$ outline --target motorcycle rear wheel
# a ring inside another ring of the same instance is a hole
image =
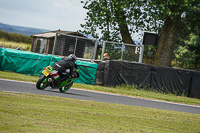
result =
[[[40,90],[41,90],[45,89],[48,85],[48,81],[47,80],[48,78],[43,75],[42,75],[39,79],[36,84],[36,88]]]
[[[73,82],[71,83],[66,86],[59,88],[59,91],[63,93],[69,90],[73,84]]]

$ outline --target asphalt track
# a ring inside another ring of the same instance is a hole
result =
[[[164,102],[155,100],[142,99],[128,96],[125,96],[107,93],[92,91],[80,89],[76,89],[72,88],[68,91],[65,93],[60,93],[58,89],[52,89],[48,88],[44,90],[37,90],[34,83],[32,83],[17,81],[10,80],[0,79],[0,91],[12,92],[17,93],[27,93],[45,95],[56,96],[70,98],[84,100],[90,101],[89,100],[100,102],[111,103],[115,103],[128,105],[135,106],[153,108],[168,110],[175,111],[192,113],[196,114],[200,114],[200,106],[197,106],[182,104],[168,102]]]

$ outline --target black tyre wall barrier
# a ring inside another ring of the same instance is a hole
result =
[[[104,76],[103,85],[106,86],[115,86],[125,84],[132,85],[136,85],[139,87],[145,87],[147,86],[160,92],[168,93],[172,93],[178,95],[183,95],[196,98],[200,98],[200,72],[190,70],[180,69],[171,68],[167,67],[163,67],[153,66],[145,64],[132,62],[122,61],[106,61],[105,67],[104,70]]]
[[[98,62],[98,66],[95,79],[95,84],[98,85],[103,85],[104,79],[104,73],[105,63],[103,62]]]
[[[162,92],[166,93],[170,93],[178,95],[182,95],[189,96],[190,89],[191,87],[191,83],[192,71],[188,70],[177,69],[173,68],[165,67],[160,67],[154,66],[152,70],[152,82],[151,86],[152,88],[156,88],[156,90]]]
[[[152,66],[150,65],[143,64],[130,62],[122,61],[110,61],[106,63],[104,71],[105,72],[104,77],[104,85],[107,86],[114,86],[124,84],[141,86],[149,86],[151,81],[151,72]]]
[[[190,97],[197,98],[199,98],[200,100],[200,72],[198,71],[193,71],[192,77],[191,90]]]

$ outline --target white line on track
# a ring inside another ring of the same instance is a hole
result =
[[[4,79],[0,78],[0,80],[9,81],[14,82],[25,83],[32,84],[36,84],[34,82],[30,82],[26,81],[28,82],[24,81],[20,81],[14,80]]]
[[[23,93],[23,92],[11,91],[2,91],[4,92],[17,93]]]

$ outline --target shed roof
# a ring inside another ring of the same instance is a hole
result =
[[[48,32],[50,33],[44,33],[32,35],[34,37],[42,37],[49,38],[57,36],[56,35],[56,33]]]
[[[31,35],[31,37],[40,37],[49,38],[57,36],[56,35],[56,33],[64,34],[68,35],[72,35],[84,37],[88,38],[82,34],[78,32],[67,31],[55,30],[57,31],[52,31],[38,34]]]

